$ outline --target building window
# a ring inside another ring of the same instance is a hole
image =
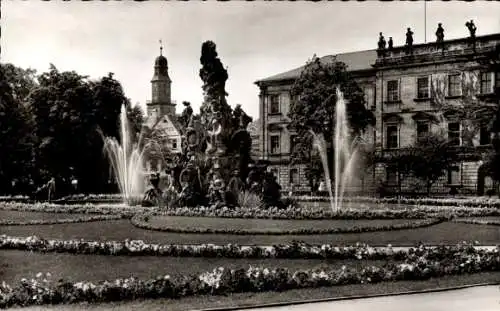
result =
[[[399,81],[397,80],[392,80],[387,82],[387,101],[390,102],[394,102],[399,101]]]
[[[396,168],[390,166],[386,168],[386,181],[387,185],[392,186],[397,185],[398,183],[398,173]]]
[[[460,185],[461,183],[461,178],[459,166],[454,166],[448,169],[448,184],[451,185]]]
[[[480,145],[487,145],[491,144],[491,141],[490,132],[487,125],[483,125],[480,129]]]
[[[481,74],[481,80],[480,84],[481,90],[480,89],[481,94],[489,94],[493,92],[493,78],[492,80],[493,74],[490,72],[484,72],[482,73]]]
[[[386,148],[389,149],[398,148],[398,127],[396,124],[386,125]]]
[[[417,140],[419,140],[425,137],[429,132],[429,123],[427,122],[417,122]]]
[[[430,92],[429,77],[421,77],[417,78],[417,98],[420,99],[428,99],[430,96]]]
[[[296,136],[295,134],[290,136],[290,153],[291,155],[294,151],[296,144],[297,134]]]
[[[175,139],[171,139],[170,141],[172,149],[177,149],[177,140]]]
[[[279,99],[279,95],[272,95],[269,97],[270,105],[270,114],[276,114],[280,113],[280,106]]]
[[[299,176],[298,169],[290,169],[289,179],[290,184],[294,184],[295,185],[299,184]]]
[[[271,154],[278,154],[280,151],[280,136],[278,135],[274,135],[270,136],[270,148]]]
[[[496,72],[495,77],[495,88],[500,88],[500,72]]]
[[[450,122],[452,123],[448,123],[448,140],[450,145],[453,146],[460,146],[460,124],[457,122]]]
[[[448,95],[451,96],[460,96],[461,94],[461,75],[459,74],[448,75]]]

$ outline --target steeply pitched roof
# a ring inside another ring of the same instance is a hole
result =
[[[357,52],[343,53],[335,55],[329,55],[321,57],[320,60],[323,63],[332,63],[336,56],[336,60],[345,63],[348,67],[348,71],[359,71],[364,70],[371,69],[377,58],[377,53],[375,49],[370,50],[360,51]],[[301,66],[301,67],[266,78],[257,81],[256,83],[296,79],[299,77],[304,67],[305,66]]]
[[[157,127],[159,123],[166,119],[168,121],[167,122],[171,123],[176,130],[182,135],[184,131],[183,127],[182,126],[175,116],[163,115],[163,116],[155,120],[152,118],[148,118],[148,119],[145,124],[149,129],[153,129]]]

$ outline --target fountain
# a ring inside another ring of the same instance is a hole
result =
[[[124,197],[125,202],[130,202],[140,197],[144,192],[143,165],[143,150],[138,147],[131,139],[130,125],[127,116],[126,107],[122,105],[120,117],[120,124],[121,130],[120,132],[121,144],[113,137],[104,137],[104,149],[111,163],[112,168],[121,193]]]
[[[330,199],[331,210],[336,211],[341,208],[344,194],[346,187],[351,182],[354,165],[357,158],[356,139],[350,142],[349,126],[346,114],[346,104],[341,92],[337,87],[337,98],[335,110],[336,117],[335,120],[335,126],[333,138],[334,153],[334,157],[333,161],[335,177],[334,184],[334,193],[332,189],[330,176],[328,167],[327,150],[326,142],[323,135],[315,133],[311,131],[313,138],[313,146],[318,149],[321,158]],[[344,168],[340,167],[345,163]]]

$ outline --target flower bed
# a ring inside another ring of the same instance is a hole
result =
[[[41,225],[59,224],[76,223],[90,222],[95,221],[118,220],[127,217],[123,215],[93,215],[91,216],[84,216],[73,218],[48,219],[36,219],[24,221],[14,220],[0,220],[0,225],[13,226]]]
[[[174,233],[214,234],[250,235],[317,235],[343,233],[356,233],[382,231],[387,231],[412,229],[434,225],[443,222],[446,218],[435,218],[421,219],[400,223],[385,225],[382,224],[376,225],[355,226],[342,228],[335,227],[325,228],[304,228],[284,229],[280,228],[274,229],[263,229],[259,228],[247,229],[237,228],[237,225],[233,228],[209,228],[172,226],[171,224],[157,223],[153,223],[149,222],[149,218],[154,216],[137,214],[131,220],[132,224],[143,229],[151,230]]]
[[[310,207],[289,207],[284,209],[272,208],[267,209],[257,208],[246,208],[242,207],[229,209],[229,208],[198,207],[190,208],[185,207],[158,211],[157,215],[174,216],[202,217],[237,218],[285,219],[343,219],[347,220],[370,219],[423,219],[431,217],[467,217],[490,216],[500,216],[500,209],[492,208],[464,207],[464,206],[457,207],[445,206],[447,207],[427,206],[414,206],[412,207],[396,209],[392,208],[378,208],[374,209],[364,208],[359,209],[355,208],[346,208],[335,211]]]
[[[137,213],[153,212],[159,210],[155,207],[148,208],[137,206],[129,206],[121,204],[76,204],[64,205],[49,203],[36,203],[30,204],[26,203],[0,202],[0,209],[3,210],[33,212],[62,213],[100,214],[101,215],[119,215],[125,218],[127,217],[131,217]]]
[[[41,252],[48,252],[103,255],[154,256],[187,257],[215,257],[238,258],[286,258],[291,259],[295,258],[306,259],[368,259],[373,260],[393,258],[399,260],[406,258],[408,252],[399,250],[395,251],[392,246],[377,248],[362,244],[358,244],[351,246],[335,246],[327,244],[316,246],[298,242],[283,245],[265,246],[242,246],[234,244],[221,245],[209,244],[194,245],[145,243],[141,240],[109,241],[60,240],[56,239],[45,239],[34,236],[28,237],[15,237],[3,235],[0,238],[0,249],[6,249],[27,250]]]
[[[310,288],[351,284],[390,282],[401,280],[423,280],[436,277],[500,270],[500,256],[497,248],[492,251],[478,250],[469,245],[464,245],[459,247],[430,249],[419,247],[420,252],[408,257],[404,263],[393,263],[383,266],[368,266],[361,268],[317,269],[294,271],[282,268],[270,269],[263,267],[250,267],[246,269],[227,269],[223,267],[197,275],[172,278],[167,275],[148,280],[140,280],[132,278],[96,283],[88,282],[73,283],[60,281],[52,282],[49,274],[39,274],[36,279],[22,280],[19,285],[12,287],[4,283],[0,287],[0,307],[22,306],[48,304],[87,302],[102,302],[150,298],[176,298],[187,296],[212,294],[216,295],[243,292],[281,291],[298,288]]]
[[[464,205],[476,207],[500,207],[500,198],[486,198],[482,197],[464,198],[405,198],[392,197],[388,198],[364,197],[345,197],[344,202],[368,203],[379,204],[393,204],[416,205],[450,206],[455,206]],[[330,202],[330,198],[327,196],[293,196],[292,199],[301,202]]]
[[[297,241],[289,244],[283,244],[268,246],[245,246],[234,244],[219,245],[211,244],[190,245],[180,244],[166,244],[146,243],[141,240],[109,241],[97,241],[45,239],[36,236],[24,237],[16,237],[0,235],[0,249],[25,250],[40,252],[70,253],[75,254],[123,256],[155,256],[178,257],[203,257],[212,258],[216,257],[233,258],[276,259],[330,259],[341,260],[345,259],[370,260],[395,260],[400,261],[410,259],[424,254],[429,257],[442,259],[455,256],[456,252],[468,248],[470,252],[484,251],[484,249],[463,243],[453,246],[427,247],[421,244],[414,248],[400,248],[389,245],[385,247],[371,247],[366,244],[357,243],[349,246],[337,246],[329,244],[312,245]]]
[[[478,219],[453,219],[453,222],[461,223],[474,224],[481,225],[485,225],[500,226],[500,220],[496,220]]]
[[[320,209],[308,206],[302,207],[289,207],[284,209],[272,208],[265,209],[256,207],[249,208],[241,207],[236,208],[194,207],[184,207],[161,210],[157,207],[128,206],[123,204],[76,204],[64,205],[48,203],[38,203],[30,204],[26,203],[0,202],[0,210],[25,211],[59,213],[109,214],[130,217],[136,214],[155,213],[159,215],[172,216],[201,217],[236,218],[287,219],[308,219],[312,220],[327,219],[349,219],[353,220],[364,219],[420,219],[446,217],[475,217],[500,216],[500,208],[453,206],[414,206],[397,209],[384,207],[375,209],[365,208],[346,208],[335,211],[327,209]]]

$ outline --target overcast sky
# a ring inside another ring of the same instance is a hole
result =
[[[256,80],[301,66],[316,52],[317,56],[376,48],[380,30],[387,38],[392,35],[395,45],[404,44],[404,37],[407,26],[413,28],[415,43],[424,43],[424,2],[399,2],[387,3],[375,1],[357,2],[242,2],[238,1],[218,3],[212,2],[107,2],[13,1],[1,2],[2,10],[1,62],[9,62],[24,68],[31,67],[45,72],[53,62],[60,70],[72,70],[97,78],[112,72],[123,85],[127,97],[144,105],[151,97],[150,81],[152,77],[154,58],[159,55],[159,38],[164,42],[164,54],[169,60],[169,73],[172,80],[172,98],[178,102],[177,111],[183,110],[180,103],[187,99],[197,110],[202,100],[201,81],[199,77],[201,44],[206,40],[214,41],[223,64],[228,67],[229,79],[226,87],[230,105],[242,104],[243,108],[254,117],[258,116],[258,88],[253,84]],[[443,22],[446,39],[468,36],[464,21],[473,19],[478,28],[477,35],[500,33],[500,2],[480,1],[469,3],[453,1],[427,3],[427,41],[434,41],[437,22]]]

